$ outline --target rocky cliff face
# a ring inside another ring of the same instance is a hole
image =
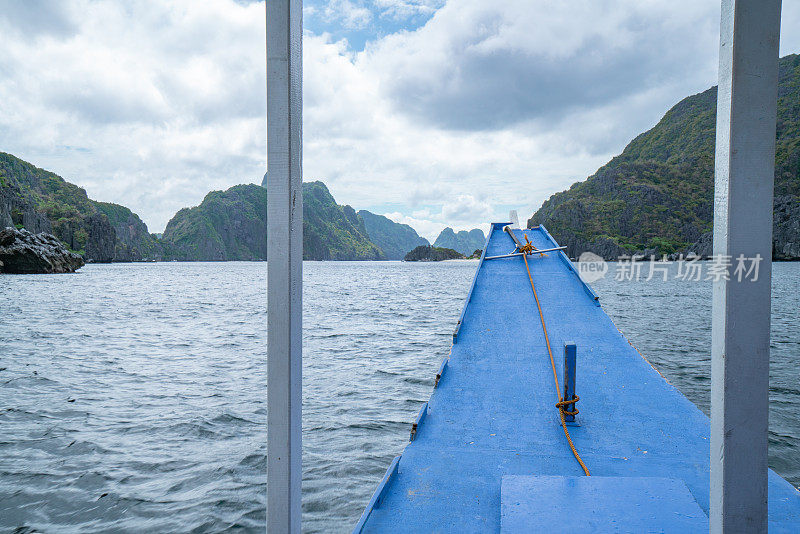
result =
[[[83,259],[78,255],[66,249],[62,242],[52,235],[45,233],[34,234],[24,229],[17,230],[11,226],[0,231],[0,272],[12,274],[34,274],[67,273],[75,271],[84,265]]]
[[[109,263],[113,261],[116,242],[116,235],[114,229],[105,215],[101,213],[95,213],[85,218],[83,222],[88,231],[88,238],[86,244],[86,251],[85,256],[88,261],[99,263]]]
[[[464,255],[470,255],[477,249],[482,249],[485,244],[485,236],[481,229],[475,229],[468,231],[463,230],[456,233],[453,229],[448,227],[443,230],[434,242],[434,247],[447,248],[455,250]]]
[[[6,161],[5,154],[0,153],[0,228],[11,227],[24,227],[35,233],[52,232],[51,223],[44,213],[37,211],[35,200],[30,193],[23,188],[17,179],[11,176],[14,171],[12,165],[14,161]]]
[[[162,247],[157,237],[149,233],[147,226],[136,214],[126,207],[117,204],[101,202],[94,202],[97,209],[107,217],[115,232],[116,238],[113,256],[113,262],[157,261],[163,258]]]
[[[775,198],[774,205],[773,232],[773,258],[779,260],[800,260],[800,197],[784,195]]]
[[[587,181],[575,185],[566,192],[555,195],[540,208],[528,222],[529,227],[543,223],[561,245],[567,246],[566,254],[574,258],[588,250],[608,259],[634,254],[656,255],[669,254],[683,249],[699,240],[704,233],[710,229],[713,208],[712,199],[703,194],[703,182],[691,179],[682,180],[678,171],[669,166],[655,162],[623,162],[603,167]]]
[[[38,168],[9,154],[0,152],[0,226],[12,226],[26,229],[33,233],[47,232],[53,234],[71,250],[80,254],[89,262],[107,262],[113,259],[116,235],[106,216],[98,211],[83,189],[67,182],[55,174]]]
[[[303,260],[386,260],[386,254],[369,236],[365,220],[351,207],[338,205],[323,181],[303,182]],[[262,188],[267,186],[267,174],[262,179]]]
[[[585,251],[592,251],[608,259],[631,254],[657,255],[693,252],[706,256],[711,254],[711,231],[713,223],[714,153],[716,117],[716,86],[706,91],[684,99],[671,109],[654,128],[636,137],[622,152],[585,181],[574,184],[570,189],[550,197],[528,222],[528,227],[543,223],[559,243],[568,247],[567,252],[573,258]],[[773,247],[773,258],[780,260],[798,260],[800,201],[800,56],[792,55],[781,59],[779,65],[778,117],[777,123]]]
[[[381,249],[388,260],[402,260],[408,252],[419,246],[430,245],[427,240],[419,236],[415,230],[408,225],[397,223],[381,215],[377,215],[365,210],[359,210],[358,216],[363,222],[369,239]]]

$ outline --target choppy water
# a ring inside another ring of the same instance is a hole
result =
[[[175,532],[262,531],[265,523],[266,361],[265,263],[165,263],[90,265],[74,276],[0,276],[0,530]],[[428,263],[305,263],[304,458],[303,504],[304,530],[311,532],[346,532],[354,524],[392,457],[403,449],[414,414],[431,393],[435,372],[450,346],[451,334],[477,263],[469,262]],[[604,306],[625,334],[664,375],[707,413],[709,402],[710,287],[706,284],[674,281],[618,282],[609,277],[595,284]],[[800,264],[775,264],[770,439],[770,464],[796,485],[800,484],[800,364]]]

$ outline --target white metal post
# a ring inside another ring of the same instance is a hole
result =
[[[717,258],[732,260],[731,279],[715,281],[713,289],[710,526],[711,533],[767,532],[767,454],[772,225],[779,39],[781,0],[722,0],[716,144],[714,219],[714,253]],[[761,258],[757,278],[733,276],[740,254],[745,258]]]
[[[268,350],[267,407],[268,411],[267,464],[267,531],[271,533],[299,533],[301,520],[301,492],[302,276],[302,0],[268,0],[266,4],[267,62],[268,232]]]

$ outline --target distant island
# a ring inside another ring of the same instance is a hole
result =
[[[420,261],[425,262],[440,261],[456,259],[464,259],[465,255],[453,249],[427,245],[423,245],[417,247],[404,256],[404,261],[410,261],[408,262]]]
[[[265,188],[254,184],[236,185],[225,191],[213,191],[207,195],[199,206],[181,209],[168,223],[162,238],[164,249],[164,259],[186,261],[266,260],[267,256],[266,234],[267,230],[267,192]],[[303,232],[304,260],[385,260],[384,252],[368,238],[364,225],[350,206],[339,206],[322,182],[305,182],[303,186]]]
[[[54,235],[70,251],[93,263],[148,261],[221,261],[236,260],[253,261],[266,259],[267,195],[265,185],[246,184],[208,193],[199,206],[179,210],[168,223],[163,234],[151,234],[143,221],[126,206],[89,199],[85,190],[48,171],[41,169],[10,154],[0,152],[0,229],[7,227]],[[317,181],[303,183],[304,205],[304,260],[400,260],[417,246],[431,244],[411,227],[365,210],[356,211],[349,205],[338,205],[324,183]],[[479,230],[458,232],[458,236],[481,236],[479,246],[483,245],[483,233]],[[446,227],[437,241],[455,236],[452,229]],[[464,243],[473,243],[468,239],[461,238]]]
[[[585,251],[591,251],[607,259],[639,253],[645,256],[694,252],[705,257],[712,254],[715,131],[716,123],[716,86],[703,92],[686,98],[670,109],[655,127],[633,139],[623,151],[586,180],[550,197],[528,221],[528,228],[542,223],[559,243],[566,246],[569,257],[576,257]],[[790,55],[780,59],[777,116],[773,235],[773,258],[777,260],[800,260],[800,55]]]
[[[368,236],[384,253],[388,260],[402,260],[406,253],[419,246],[430,244],[427,239],[420,237],[411,226],[397,223],[381,215],[377,215],[365,210],[356,212],[363,222]]]
[[[662,256],[694,253],[708,258],[712,246],[716,86],[684,99],[667,112],[655,127],[633,139],[621,153],[583,182],[574,183],[568,190],[552,195],[527,222],[528,228],[543,223],[571,258],[589,250],[609,260],[628,255]],[[163,235],[149,233],[146,224],[126,206],[90,200],[85,190],[16,157],[0,152],[0,229],[7,227],[50,233],[87,262],[266,260],[267,192],[263,186],[248,184],[208,193],[199,206],[181,209],[169,222]],[[323,182],[304,182],[304,260],[400,260],[411,252],[431,244],[408,225],[396,223],[386,217],[337,203]],[[800,55],[791,55],[780,59],[773,229],[773,260],[800,260]],[[466,257],[484,246],[485,234],[479,229],[456,232],[448,226],[440,234],[431,246],[452,250]]]
[[[470,231],[459,231],[457,234],[452,228],[446,227],[440,234],[433,244],[434,247],[447,248],[455,250],[466,256],[471,254],[477,249],[483,249],[486,237],[481,229],[474,229]]]

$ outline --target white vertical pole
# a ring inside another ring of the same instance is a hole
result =
[[[714,254],[732,258],[734,272],[740,254],[748,258],[762,257],[757,279],[732,277],[715,281],[713,289],[710,530],[715,533],[767,532],[767,447],[773,190],[775,149],[778,59],[781,0],[722,0],[716,148],[714,222]]]
[[[301,471],[302,269],[302,0],[267,0],[266,5],[267,54],[268,236],[268,369],[267,390],[268,425],[267,452],[267,531],[271,533],[299,533],[301,520]]]

